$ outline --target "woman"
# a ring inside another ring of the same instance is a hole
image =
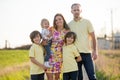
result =
[[[58,13],[58,15],[57,13],[54,17],[53,26],[51,29],[52,33],[52,38],[53,36],[52,42],[51,49],[53,53],[53,55],[51,55],[51,59],[50,57],[49,62],[52,66],[52,67],[46,70],[46,73],[48,80],[53,80],[54,77],[56,79],[54,80],[59,80],[61,71],[62,63],[62,47],[64,43],[63,41],[64,37],[65,34],[70,30],[63,16],[63,15]]]

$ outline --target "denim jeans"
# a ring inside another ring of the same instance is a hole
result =
[[[49,61],[49,59],[52,53],[51,48],[51,40],[49,40],[47,45],[44,46],[44,47],[46,51],[45,61]]]
[[[63,80],[78,80],[78,71],[72,71],[74,72],[63,73]]]
[[[44,80],[44,72],[43,74],[39,74],[31,75],[31,80]]]
[[[82,61],[78,62],[78,69],[79,67],[78,76],[78,80],[83,80],[82,66],[83,64],[84,66],[88,76],[89,80],[96,80],[96,76],[95,73],[94,66],[91,55],[90,53],[80,53],[81,57],[82,57]]]

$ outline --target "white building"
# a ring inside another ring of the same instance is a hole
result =
[[[107,36],[107,39],[103,37],[98,37],[97,39],[98,45],[98,49],[113,49],[111,48],[116,49],[120,49],[120,32],[116,32],[113,36],[113,42],[111,37],[108,38]],[[112,48],[112,46],[113,46],[113,47]]]
[[[114,49],[120,49],[120,32],[116,32],[114,35]]]
[[[106,40],[106,39],[102,37],[98,37],[97,40],[98,45],[98,49],[111,49],[111,41],[110,40]]]

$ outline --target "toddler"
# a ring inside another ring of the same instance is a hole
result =
[[[52,34],[49,28],[50,28],[49,25],[49,21],[48,20],[44,18],[44,19],[41,20],[42,33],[41,31],[43,39],[43,40],[47,41],[48,44],[46,45],[44,45],[45,51],[46,49],[45,62],[45,66],[47,67],[51,67],[49,63],[49,58],[50,58],[52,53],[51,48],[51,44],[52,40],[51,42],[52,38]]]

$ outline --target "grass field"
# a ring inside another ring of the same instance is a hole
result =
[[[29,79],[29,61],[28,54],[28,50],[0,50],[0,80],[25,80]]]
[[[13,65],[11,66],[15,65],[20,64],[24,62],[28,62],[29,58],[28,57],[28,51],[26,50],[0,50],[0,69],[5,67],[9,66]]]
[[[29,80],[30,77],[29,72],[29,63],[28,50],[0,50],[0,80]],[[96,65],[96,68],[97,72],[96,70],[98,80],[120,80],[120,50],[113,50],[115,51],[107,50],[100,50],[99,52],[99,56],[97,60],[95,61]]]
[[[99,51],[99,56],[96,62],[97,74],[98,79],[101,80],[120,80],[120,50],[113,50],[115,51],[111,50],[103,50]]]

